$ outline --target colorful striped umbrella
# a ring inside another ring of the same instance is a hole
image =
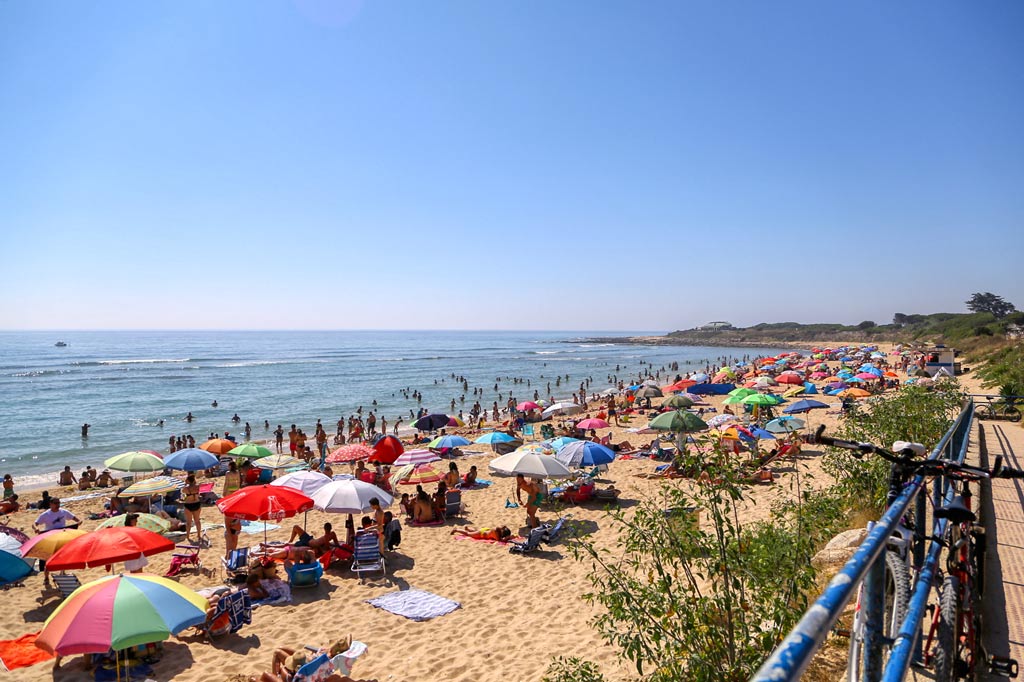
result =
[[[119,526],[100,529],[71,540],[57,550],[47,562],[47,569],[55,571],[74,570],[83,568],[108,565],[138,558],[140,554],[147,556],[173,550],[175,546],[175,542],[143,528]]]
[[[251,442],[232,448],[227,454],[235,456],[252,459],[257,459],[273,455],[274,453],[268,448]]]
[[[520,446],[512,452],[531,453],[541,455],[554,455],[556,450],[552,444],[543,441],[536,443],[528,443]]]
[[[170,521],[154,514],[141,513],[137,515],[136,527],[142,528],[161,535],[169,531],[171,526]],[[97,526],[97,530],[102,528],[119,527],[123,527],[128,514],[120,514],[104,521]]]
[[[300,466],[305,466],[305,462],[289,455],[279,454],[269,456],[254,461],[253,465],[260,468],[269,469],[279,469]]]
[[[100,653],[163,640],[187,628],[205,622],[208,600],[173,580],[145,574],[130,574],[105,577],[80,587],[61,603],[46,621],[35,642],[38,647],[50,653],[63,656],[87,653]]]
[[[150,452],[138,451],[133,451],[120,454],[105,460],[104,464],[107,468],[120,471],[137,472],[149,472],[162,470],[165,466],[163,460],[158,456]]]
[[[444,478],[445,472],[440,470],[432,463],[423,463],[415,466],[412,472],[399,481],[400,484],[411,485],[420,485],[438,482]]]
[[[435,439],[428,444],[428,447],[433,449],[452,448],[464,446],[470,444],[469,440],[461,436],[453,435],[445,435]]]
[[[437,461],[441,458],[435,453],[426,449],[416,449],[403,452],[394,462],[394,466],[416,465]]]
[[[170,476],[157,476],[152,478],[141,481],[129,486],[119,493],[117,497],[147,496],[156,494],[160,494],[173,491],[184,487],[185,484],[183,480]]]
[[[227,454],[238,445],[232,440],[216,438],[218,439],[214,439],[208,440],[198,446],[200,449],[219,455]]]
[[[38,535],[28,540],[21,548],[22,556],[29,558],[48,559],[59,549],[76,538],[86,535],[87,531],[76,529],[56,529]]]
[[[367,459],[376,453],[374,449],[368,446],[360,444],[353,444],[340,447],[332,452],[327,456],[326,461],[330,463],[338,463],[353,462],[363,459]]]

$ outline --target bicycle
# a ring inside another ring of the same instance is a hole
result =
[[[1008,398],[997,401],[992,401],[990,395],[989,402],[978,404],[975,409],[975,416],[981,420],[1002,420],[1014,422],[1021,422],[1022,415],[1020,410],[1016,405],[1014,400]]]
[[[925,452],[922,445],[897,441],[893,446],[895,452],[867,443],[859,443],[825,437],[823,425],[812,438],[814,442],[851,451],[859,458],[866,454],[876,454],[891,463],[890,488],[887,505],[892,503],[905,482],[918,475],[927,477],[942,476],[950,480],[954,493],[951,501],[934,510],[934,517],[948,520],[943,538],[932,538],[948,549],[945,577],[937,572],[935,583],[939,590],[939,607],[934,610],[925,649],[924,665],[932,667],[939,682],[972,679],[980,661],[984,661],[987,671],[1016,679],[1019,666],[1015,660],[985,654],[980,641],[981,615],[976,602],[983,588],[985,539],[984,529],[976,524],[976,516],[970,507],[971,501],[970,482],[991,478],[1024,478],[1024,471],[1003,467],[1000,456],[990,470],[942,459],[914,459]],[[891,646],[891,635],[903,620],[907,604],[900,605],[901,588],[895,586],[905,580],[909,596],[909,558],[903,562],[890,561],[891,552],[886,553],[886,574],[892,574],[892,599],[889,594],[890,580],[886,581],[886,601],[884,641]],[[860,623],[861,632],[857,632],[857,610],[851,638],[851,658],[848,664],[848,678],[859,681],[865,623]],[[858,604],[863,594],[862,584]]]

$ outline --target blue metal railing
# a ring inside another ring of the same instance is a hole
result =
[[[752,678],[752,682],[785,682],[799,679],[862,581],[866,578],[864,608],[865,628],[864,664],[862,668],[862,682],[875,682],[882,678],[885,564],[884,551],[891,536],[912,502],[917,501],[916,518],[924,522],[927,500],[919,494],[926,480],[920,475],[913,478],[870,531],[867,537],[843,568],[830,582],[822,594]],[[940,543],[932,541],[926,556],[924,540],[918,540],[914,550],[915,562],[920,567],[907,612],[884,670],[884,682],[897,682],[905,677],[911,659],[916,657],[925,609],[941,550]],[[962,461],[966,454],[974,408],[969,399],[960,414],[928,457]],[[937,507],[953,493],[947,481],[935,480],[933,491]],[[945,520],[937,520],[932,537],[941,537],[945,529]]]

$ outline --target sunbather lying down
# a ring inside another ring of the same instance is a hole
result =
[[[249,682],[290,682],[294,677],[297,670],[320,655],[325,654],[338,665],[332,665],[332,670],[326,678],[318,678],[329,682],[377,682],[377,679],[355,679],[349,676],[352,665],[357,657],[366,651],[365,645],[357,642],[355,648],[350,637],[333,642],[329,647],[313,651],[308,647],[294,649],[285,647],[276,649],[273,655],[271,672],[265,672],[258,678],[251,676]]]
[[[500,526],[496,528],[484,528],[476,529],[471,526],[467,526],[464,528],[458,528],[452,529],[450,534],[454,535],[457,534],[466,536],[475,539],[502,541],[508,540],[513,535],[507,526]]]

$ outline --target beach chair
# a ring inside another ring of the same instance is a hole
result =
[[[382,574],[386,572],[385,561],[380,551],[380,542],[378,534],[372,531],[361,531],[356,534],[354,553],[351,570],[362,577],[362,573],[379,570]]]
[[[565,517],[560,517],[553,527],[549,524],[543,524],[538,528],[543,528],[546,530],[542,535],[542,539],[545,543],[550,544],[554,543],[558,538],[564,527],[565,523]]]
[[[316,560],[311,563],[303,564],[293,564],[286,569],[289,579],[289,583],[293,588],[314,587],[318,586],[324,571],[324,568],[321,563]]]
[[[250,547],[245,547],[233,550],[228,557],[221,559],[223,568],[229,577],[241,573],[246,572],[248,568],[249,553]]]
[[[541,437],[546,440],[554,439],[555,433],[553,426],[549,424],[541,425]]]
[[[238,590],[224,595],[217,601],[213,616],[205,623],[195,626],[210,639],[239,631],[243,625],[252,623],[252,602],[247,590]]]
[[[522,427],[521,432],[524,440],[529,439],[533,439],[535,436],[534,424],[524,424]]]
[[[334,673],[335,669],[331,660],[326,653],[322,653],[296,670],[294,676],[291,678],[292,682],[322,682],[326,680]]]
[[[51,575],[56,589],[59,593],[62,600],[65,599],[81,586],[80,580],[75,574],[62,573]]]
[[[542,524],[536,528],[532,529],[524,542],[511,542],[509,549],[510,553],[528,554],[537,549],[540,545],[545,535],[550,530],[550,526],[546,524]]]
[[[462,506],[462,495],[461,490],[450,490],[446,491],[444,517],[446,518],[458,516],[461,514]]]
[[[178,575],[184,567],[189,567],[194,568],[198,574],[201,571],[202,565],[199,553],[200,549],[200,545],[182,544],[178,544],[175,548],[183,551],[172,554],[171,562],[168,570],[163,577],[173,577]]]

